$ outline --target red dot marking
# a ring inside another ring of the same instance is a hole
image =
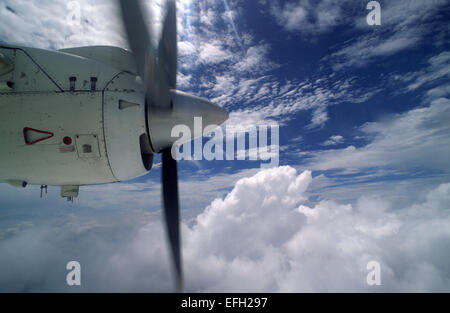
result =
[[[73,142],[72,141],[71,137],[67,136],[63,138],[63,142],[65,145],[69,145]]]

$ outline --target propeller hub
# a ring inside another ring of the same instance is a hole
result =
[[[180,91],[172,89],[170,92],[170,108],[163,108],[159,106],[149,105],[148,110],[148,127],[152,146],[155,152],[159,152],[164,149],[172,146],[174,142],[179,139],[179,134],[172,135],[172,130],[179,125],[185,125],[189,130],[191,136],[185,142],[202,136],[205,128],[213,126],[220,126],[228,117],[228,112],[204,98],[199,97]],[[195,118],[202,117],[202,125],[194,125]]]

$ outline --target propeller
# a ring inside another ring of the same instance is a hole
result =
[[[146,24],[139,0],[119,0],[124,24],[129,44],[134,56],[137,67],[137,71],[143,80],[145,86],[147,131],[152,148],[155,153],[162,152],[162,195],[166,228],[173,264],[177,291],[183,292],[183,276],[179,218],[179,203],[177,162],[172,156],[171,150],[176,138],[171,137],[171,131],[173,127],[180,124],[187,125],[195,137],[202,136],[203,129],[210,125],[221,125],[228,117],[228,113],[220,107],[204,99],[176,90],[177,58],[177,52],[176,7],[175,0],[167,0],[162,32],[157,49],[153,47],[151,37],[152,33]],[[198,128],[194,127],[194,117],[202,117],[205,126],[198,134]]]
[[[177,161],[172,158],[171,152],[171,148],[167,148],[162,151],[162,184],[164,209],[164,213],[171,252],[173,257],[176,280],[176,289],[181,292],[183,289],[183,278],[180,245],[181,247],[179,228],[179,210],[178,187]]]

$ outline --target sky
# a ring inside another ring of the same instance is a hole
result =
[[[185,289],[191,292],[450,292],[450,164],[450,6],[447,0],[420,1],[412,0],[380,1],[382,25],[367,25],[367,1],[343,0],[251,0],[245,1],[223,0],[200,1],[178,0],[178,89],[210,99],[231,113],[225,127],[248,129],[256,125],[279,125],[279,166],[262,169],[262,160],[180,160],[179,168]],[[59,197],[59,188],[50,186],[47,195],[41,200],[39,186],[20,188],[0,183],[0,292],[103,292],[165,292],[173,290],[169,257],[161,218],[160,175],[160,157],[156,156],[153,170],[141,178],[113,184],[81,187],[79,196],[72,204]],[[78,1],[79,23],[70,22],[72,8],[64,1],[37,1],[5,0],[0,3],[0,42],[49,49],[94,45],[111,45],[128,48],[115,1]],[[145,1],[145,10],[156,39],[161,28],[163,1]],[[72,260],[81,263],[81,286],[67,286],[66,281],[66,263]],[[372,261],[380,263],[381,285],[369,285],[367,264]]]

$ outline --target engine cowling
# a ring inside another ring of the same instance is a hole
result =
[[[145,95],[142,91],[142,84],[136,76],[123,72],[114,78],[107,87],[104,94],[104,104],[103,109],[104,121],[104,133],[108,158],[111,169],[115,177],[120,181],[134,178],[146,174],[151,168],[153,160],[153,151],[150,145],[146,123]]]

